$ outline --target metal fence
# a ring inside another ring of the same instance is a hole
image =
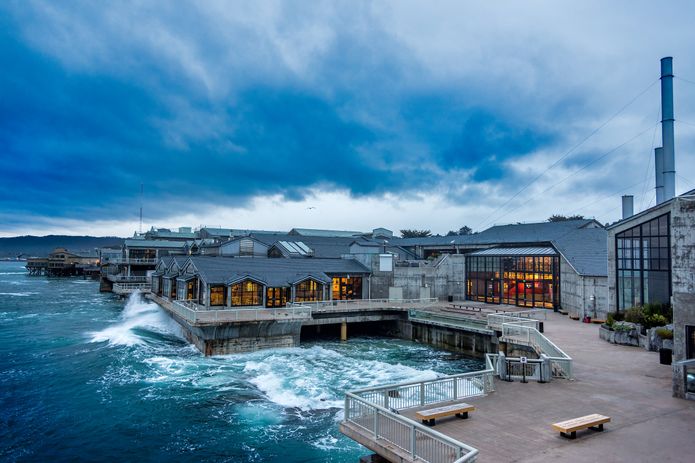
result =
[[[292,307],[278,308],[234,308],[212,309],[199,305],[193,301],[171,301],[170,307],[173,312],[185,319],[189,322],[194,324],[207,323],[218,323],[244,321],[294,320],[303,320],[311,318],[311,310],[309,307],[297,305]]]
[[[397,309],[403,309],[414,306],[426,307],[434,305],[439,301],[438,298],[406,299],[388,299],[365,299],[343,300],[311,301],[306,301],[295,303],[288,303],[288,307],[297,306],[303,306],[310,307],[313,312],[350,311],[358,311],[368,309],[384,309],[388,308]]]
[[[487,323],[490,328],[498,331],[502,331],[502,326],[507,323],[512,323],[530,326],[538,330],[540,325],[540,320],[545,320],[547,309],[532,309],[532,310],[504,313],[506,314],[487,314]]]
[[[112,292],[116,294],[128,294],[139,291],[150,291],[151,287],[150,283],[114,283],[112,288]]]
[[[432,380],[389,385],[363,389],[347,393],[345,401],[345,421],[354,425],[371,434],[375,441],[383,440],[408,453],[413,459],[433,463],[444,463],[473,461],[477,458],[478,450],[468,445],[451,438],[399,414],[398,410],[485,395],[494,390],[495,360],[498,355],[488,354],[486,358],[486,370],[443,377]]]
[[[488,323],[484,320],[479,320],[467,317],[464,317],[435,312],[413,309],[409,310],[409,321],[431,322],[458,328],[482,330],[488,331]]]
[[[572,358],[563,351],[535,328],[514,322],[502,324],[502,336],[515,342],[530,346],[540,354],[547,356],[551,363],[553,376],[563,377],[569,379],[573,379],[572,366]]]
[[[157,264],[158,258],[141,258],[119,257],[109,257],[104,259],[104,263],[118,264],[143,265],[153,265]]]

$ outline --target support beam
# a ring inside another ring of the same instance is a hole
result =
[[[341,324],[341,332],[340,337],[341,341],[347,341],[347,323],[344,319]]]

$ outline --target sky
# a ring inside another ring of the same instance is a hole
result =
[[[203,226],[279,230],[296,227],[369,231],[375,227],[421,229],[443,234],[467,225],[477,232],[495,224],[542,221],[554,214],[580,214],[606,223],[620,219],[620,195],[634,194],[636,212],[654,205],[654,147],[660,146],[659,58],[674,56],[677,194],[695,188],[695,6],[692,2],[602,1],[447,2],[340,2],[131,1],[109,2],[0,1],[0,236],[62,234],[129,236],[139,229],[139,209],[143,208],[143,227]]]

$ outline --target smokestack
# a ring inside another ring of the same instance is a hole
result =
[[[662,136],[663,158],[663,201],[667,201],[675,196],[675,164],[674,141],[674,116],[673,93],[673,74],[672,57],[665,57],[661,59],[661,93],[662,115]]]
[[[664,183],[663,160],[664,162],[663,153],[663,148],[659,147],[655,149],[655,173],[656,205],[661,204],[664,200]]]
[[[622,195],[622,220],[626,219],[634,215],[634,195]]]

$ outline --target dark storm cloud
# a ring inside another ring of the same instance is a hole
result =
[[[182,213],[211,204],[238,204],[257,194],[281,194],[290,199],[300,199],[311,186],[346,189],[356,196],[417,190],[437,172],[463,168],[472,170],[479,179],[492,179],[504,176],[496,161],[527,153],[548,138],[497,120],[494,114],[446,104],[446,95],[434,92],[413,96],[396,93],[395,83],[420,70],[406,60],[386,38],[381,37],[381,48],[370,48],[369,39],[351,42],[345,30],[335,38],[315,80],[330,79],[316,88],[289,78],[281,85],[271,79],[249,79],[233,94],[211,97],[201,90],[199,83],[171,77],[181,71],[158,59],[154,54],[144,49],[123,59],[140,63],[141,68],[126,75],[112,70],[91,72],[69,68],[22,40],[18,25],[6,19],[0,50],[3,62],[13,64],[0,76],[2,119],[0,131],[2,178],[0,197],[3,213],[19,212],[31,216],[109,218],[132,215],[141,182],[146,185],[150,214],[170,215],[172,206]],[[77,21],[89,21],[74,11],[68,12]],[[211,48],[221,53],[220,44],[212,39]]]
[[[152,219],[197,211],[216,205],[239,206],[259,195],[280,195],[289,200],[301,199],[314,189],[347,191],[356,198],[390,193],[406,198],[443,190],[459,205],[502,202],[634,96],[652,79],[660,51],[648,51],[637,26],[651,19],[648,7],[636,8],[619,31],[608,33],[609,12],[595,17],[589,7],[576,9],[508,5],[509,14],[498,15],[493,7],[453,4],[427,12],[399,3],[316,2],[308,8],[282,3],[211,2],[171,3],[123,2],[108,8],[89,2],[7,2],[0,6],[0,192],[0,216],[31,219],[68,218],[83,220],[133,218],[141,183],[145,183],[145,206]],[[538,181],[547,183],[529,191],[540,191],[655,121],[656,106],[630,106],[633,115],[608,128],[559,165],[558,169]],[[642,178],[645,170],[634,154],[649,151],[649,134],[557,188],[574,192],[586,187],[607,193],[612,186],[610,180],[632,168]],[[668,34],[680,37],[689,33],[690,23],[674,21]],[[635,51],[617,66],[606,65],[625,49]],[[657,102],[654,88],[641,101]],[[529,15],[539,27],[529,28]]]

